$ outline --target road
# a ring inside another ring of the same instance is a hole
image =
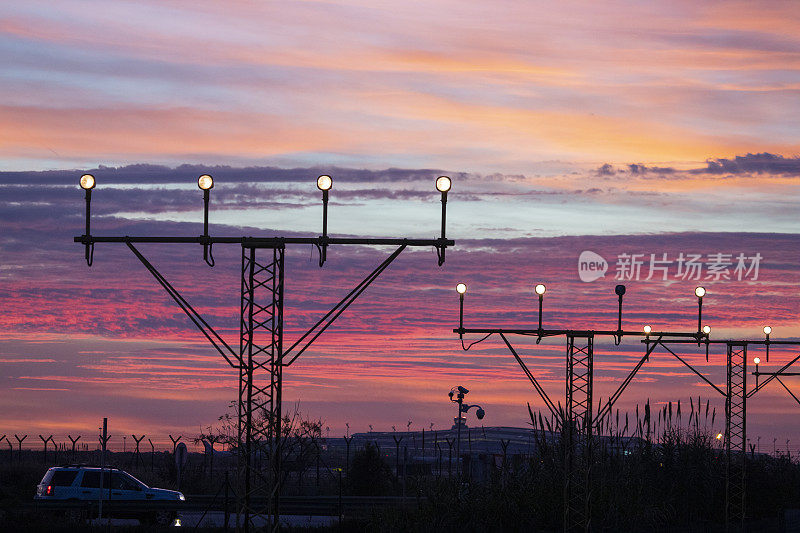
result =
[[[223,527],[225,516],[224,512],[212,511],[205,514],[201,512],[191,511],[181,513],[181,517],[178,522],[172,525],[184,527],[196,527],[200,522],[203,527]],[[280,517],[283,526],[322,527],[330,526],[338,521],[338,516],[313,516],[285,515]],[[110,519],[111,526],[134,526],[140,524],[137,519]],[[258,527],[267,524],[264,518],[255,518],[252,523]],[[94,519],[89,522],[93,525],[107,524],[107,519]],[[229,524],[232,531],[235,527],[235,515],[230,515]]]

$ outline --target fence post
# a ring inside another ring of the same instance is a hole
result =
[[[151,439],[148,438],[148,440],[151,446],[151,472],[153,472],[154,468],[154,446]]]
[[[225,476],[225,489],[224,512],[224,529],[226,533],[229,531],[229,519],[230,515],[229,508],[229,490],[230,486],[229,481],[229,473],[226,469]],[[237,528],[238,526],[238,514],[237,516]]]
[[[21,463],[22,459],[22,449],[21,451],[22,442],[26,439],[28,435],[24,435],[20,438],[17,434],[13,434],[18,442],[18,463]]]
[[[76,445],[77,441],[82,437],[79,434],[75,439],[71,438],[71,433],[68,437],[72,444],[72,454],[71,452],[73,462],[75,461]]]
[[[173,454],[174,456],[175,452],[178,442],[182,439],[182,435],[175,438],[170,434],[169,437],[173,444]]]
[[[213,435],[209,434],[206,439],[209,445],[210,450],[209,459],[209,480],[213,482],[213,469],[214,447],[215,443],[221,441],[222,437],[218,435]]]
[[[312,436],[312,442],[314,443],[316,450],[316,478],[315,482],[316,486],[316,494],[319,495],[320,473],[320,462],[321,450],[318,442]]]
[[[397,481],[399,482],[400,473],[399,460],[399,447],[404,437],[400,435],[399,440],[393,433],[392,437],[396,445],[395,466],[395,476]]]
[[[137,438],[134,434],[131,435],[135,442],[135,463],[137,468],[138,468],[140,461],[140,442],[144,439],[146,435],[144,434],[140,437]]]
[[[47,443],[53,440],[53,437],[52,433],[49,437],[46,438],[39,434],[39,438],[42,440],[43,444],[43,461],[46,465],[47,461]]]
[[[448,437],[444,437],[447,443],[449,448],[448,463],[448,478],[452,478],[452,456],[453,446],[455,443],[456,439],[452,439]]]

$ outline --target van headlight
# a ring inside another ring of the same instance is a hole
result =
[[[178,493],[178,495],[177,499],[180,501],[184,501],[186,500],[185,496],[181,493]]]

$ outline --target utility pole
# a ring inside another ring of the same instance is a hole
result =
[[[103,490],[106,485],[104,481],[105,458],[108,439],[110,438],[107,434],[107,418],[103,417],[102,433],[100,437],[101,447],[100,474],[100,484],[98,508],[98,520],[102,520],[104,494],[103,496]],[[110,488],[110,479],[108,485]]]

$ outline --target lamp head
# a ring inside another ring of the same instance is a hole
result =
[[[450,397],[451,401],[454,395],[454,393],[452,389],[450,392],[449,390],[448,396]]]
[[[535,293],[540,296],[544,295],[546,291],[546,286],[543,284],[537,284],[534,289]]]
[[[90,190],[94,188],[96,184],[95,179],[93,175],[88,173],[82,175],[80,179],[80,187],[86,190]]]
[[[645,325],[643,329],[644,333],[648,335],[651,333],[652,329],[653,328],[649,325]]]
[[[328,175],[320,175],[317,180],[317,187],[322,191],[329,191],[332,187],[332,178]]]
[[[447,176],[439,176],[436,181],[436,189],[440,192],[445,193],[449,191],[451,187],[451,179]]]
[[[465,293],[467,290],[467,286],[463,283],[458,283],[456,287],[456,291],[461,295],[465,294]]]
[[[702,329],[703,333],[707,335],[710,334],[711,330],[711,328],[709,325],[705,325]]]
[[[706,290],[703,286],[699,286],[695,288],[695,294],[698,298],[702,298],[706,295]]]
[[[466,394],[470,391],[462,386],[457,386],[458,390],[461,394]]]
[[[615,292],[618,296],[622,296],[626,293],[626,289],[625,285],[619,284],[615,286]]]
[[[771,326],[764,326],[763,331],[766,335],[770,335],[772,333],[772,329]]]
[[[755,357],[753,361],[756,365],[759,365],[761,361],[759,357]]]
[[[484,409],[479,407],[477,411],[476,410],[476,415],[479,420],[481,420],[485,417],[485,413]]]
[[[212,176],[208,174],[204,174],[198,177],[198,187],[202,190],[209,190],[213,188],[214,184]]]

